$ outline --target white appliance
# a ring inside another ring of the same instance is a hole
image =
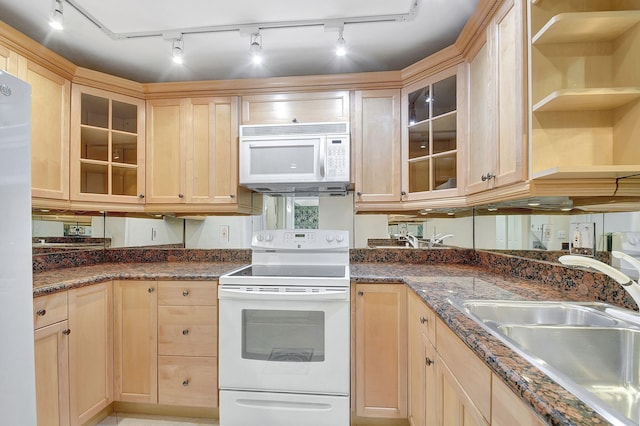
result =
[[[240,126],[240,184],[258,192],[282,194],[329,194],[344,195],[348,190],[350,182],[350,146],[349,123],[343,122],[334,123],[298,123],[274,125],[248,125]]]
[[[309,230],[272,230],[256,232],[252,238],[252,264],[219,277],[219,360],[220,426],[240,426],[258,424],[266,426],[299,426],[304,419],[305,426],[349,425],[350,413],[349,395],[350,387],[350,302],[349,239],[347,231]]]
[[[33,316],[32,262],[31,239],[31,163],[30,147],[31,139],[31,87],[25,82],[0,70],[0,197],[5,201],[0,213],[0,309],[0,323],[4,324],[0,332],[0,339],[4,349],[0,351],[0,409],[3,424],[32,426],[36,424]]]

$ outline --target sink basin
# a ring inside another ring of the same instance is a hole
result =
[[[566,388],[605,416],[612,415],[618,420],[617,424],[637,424],[640,420],[640,330],[614,327],[552,326],[535,326],[501,325],[496,329],[525,353],[533,355],[544,363],[544,371]]]
[[[604,310],[609,305],[601,303],[576,303],[554,302],[506,301],[466,300],[459,303],[465,312],[483,322],[493,322],[515,324],[560,325],[612,326],[620,324],[620,321],[606,314]]]
[[[603,303],[482,300],[458,300],[450,299],[451,303],[466,315],[588,405],[610,422],[617,425],[638,425],[640,421],[640,317],[638,313]]]

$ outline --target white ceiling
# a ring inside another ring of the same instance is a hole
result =
[[[65,31],[53,31],[48,24],[54,0],[0,0],[0,19],[78,65],[144,83],[150,82],[229,79],[399,70],[453,43],[477,4],[479,0],[420,0],[416,17],[400,22],[348,23],[354,17],[408,14],[415,0],[247,0],[243,1],[187,0],[179,1],[163,0],[71,0],[116,34],[111,37],[63,0]],[[193,34],[183,30],[198,27],[230,26],[236,28],[291,21],[322,21],[345,22],[344,35],[348,49],[347,56],[339,58],[334,53],[337,30],[325,30],[323,24],[294,28],[261,28],[264,62],[259,66],[251,63],[249,52],[250,36],[243,31],[208,32]],[[171,41],[166,39],[169,33],[178,34],[184,32],[184,65],[178,65],[171,62]],[[119,35],[143,32],[159,34],[149,37],[115,39]]]

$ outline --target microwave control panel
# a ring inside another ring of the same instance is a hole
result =
[[[326,154],[327,174],[326,178],[333,179],[349,179],[349,167],[350,163],[349,142],[344,138],[333,138],[329,136],[326,141]]]

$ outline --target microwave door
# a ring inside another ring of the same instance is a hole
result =
[[[308,182],[315,182],[323,178],[324,171],[323,138],[319,137],[281,140],[256,140],[244,141],[242,149],[243,160],[241,167],[241,183]]]

